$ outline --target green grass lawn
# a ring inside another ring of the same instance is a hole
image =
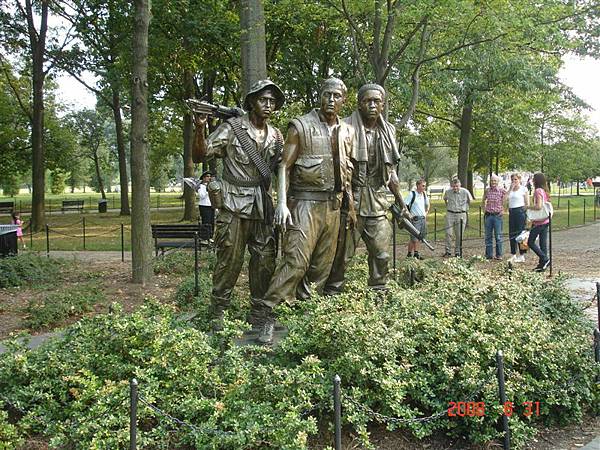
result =
[[[121,249],[121,224],[123,224],[123,235],[125,252],[130,250],[130,216],[119,216],[118,211],[111,211],[101,214],[81,213],[61,213],[54,210],[47,217],[51,250],[84,250],[84,222],[85,224],[85,250],[117,251]],[[552,201],[556,211],[553,220],[553,231],[584,224],[584,202],[585,204],[585,224],[600,219],[600,208],[594,209],[593,195],[589,194],[576,197],[563,197],[553,196]],[[173,209],[179,205],[178,194],[152,194],[151,223],[164,223],[179,222],[183,214],[181,208]],[[446,209],[442,200],[434,199],[428,219],[428,239],[440,241],[445,238],[445,221]],[[464,238],[476,238],[483,234],[483,215],[480,211],[481,202],[479,198],[473,203],[469,212],[469,222]],[[44,231],[30,236],[24,236],[27,247],[37,251],[46,251],[46,236]],[[63,199],[78,198],[77,194],[70,197],[60,196],[50,197],[52,204],[58,206]],[[397,234],[398,243],[406,243],[409,235],[403,231]],[[4,214],[0,219],[0,224],[10,223],[10,217]],[[508,216],[505,214],[504,231],[508,232]],[[22,217],[26,223],[30,214],[25,212]],[[172,209],[160,209],[169,205]],[[7,200],[6,196],[0,200]],[[157,209],[156,204],[162,207]],[[97,195],[92,199],[98,199]]]
[[[84,200],[84,211],[97,211],[98,207],[98,200],[101,199],[101,194],[94,192],[88,193],[65,193],[58,195],[47,193],[45,195],[46,212],[61,212],[62,200]],[[183,194],[179,192],[167,193],[150,193],[151,201],[151,208],[157,209],[169,207],[183,207],[183,199],[178,198]],[[21,194],[14,197],[4,197],[0,196],[0,202],[5,201],[14,201],[16,210],[28,214],[31,210],[31,195],[27,194]],[[108,209],[120,209],[121,203],[119,193],[106,193]],[[129,201],[131,206],[131,195]]]

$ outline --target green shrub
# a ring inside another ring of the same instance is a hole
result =
[[[19,256],[4,258],[0,259],[0,288],[16,287],[35,283],[38,284],[42,283],[53,282],[58,279],[61,272],[70,266],[66,261],[52,258],[52,259],[31,254],[24,254]]]
[[[104,295],[97,284],[87,284],[48,294],[40,300],[30,300],[24,311],[28,315],[23,319],[23,324],[28,328],[32,330],[37,330],[57,325],[69,318],[75,316],[91,311],[96,304],[105,301]]]
[[[526,448],[526,439],[533,434],[535,423],[561,423],[579,419],[585,410],[597,406],[599,393],[593,379],[599,372],[591,355],[591,324],[567,294],[560,279],[547,282],[540,276],[501,266],[487,274],[457,259],[434,266],[419,265],[424,280],[410,289],[391,281],[388,294],[370,292],[366,286],[367,265],[361,261],[350,269],[347,293],[336,297],[318,297],[291,307],[280,306],[279,314],[290,333],[275,349],[233,345],[241,333],[240,321],[226,321],[225,331],[211,335],[179,320],[171,307],[150,303],[130,316],[119,312],[84,319],[67,329],[64,337],[32,352],[15,343],[0,358],[0,392],[28,413],[15,424],[22,435],[45,435],[52,448],[128,448],[128,380],[136,376],[143,399],[139,409],[139,448],[259,449],[306,449],[308,436],[316,433],[318,414],[326,422],[331,415],[331,379],[336,372],[342,379],[344,420],[358,430],[368,446],[367,424],[373,419],[362,406],[392,417],[414,418],[441,412],[439,420],[423,423],[388,423],[390,429],[402,426],[423,437],[438,429],[479,442],[497,439],[498,402],[494,368],[496,350],[504,350],[508,398],[517,406],[510,422],[515,448]],[[448,401],[485,401],[487,416],[478,418],[447,417]],[[145,405],[150,403],[198,428],[177,427]],[[541,417],[523,418],[522,401],[541,401]]]
[[[17,428],[13,425],[8,422],[8,414],[4,411],[0,410],[0,450],[15,450],[19,448],[22,444],[23,440],[18,433]]]

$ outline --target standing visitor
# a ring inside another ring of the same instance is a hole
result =
[[[212,172],[206,171],[201,176],[201,182],[198,188],[198,195],[199,213],[202,224],[208,226],[209,232],[209,238],[212,238],[214,223],[214,209],[211,204],[208,192],[207,187],[212,177]]]
[[[548,240],[548,232],[550,217],[544,219],[532,221],[532,227],[530,231],[528,242],[528,247],[539,257],[539,261],[534,271],[539,272],[544,272],[550,263],[547,246]],[[543,173],[537,173],[533,175],[534,198],[533,205],[528,207],[528,209],[535,210],[541,210],[545,208],[544,204],[550,201],[546,178]],[[539,245],[535,242],[539,236]]]
[[[422,237],[425,238],[427,231],[427,225],[426,218],[430,208],[430,202],[426,192],[426,181],[422,178],[417,181],[415,189],[411,191],[404,201],[412,217],[411,222],[420,233]],[[418,259],[423,259],[419,252],[420,240],[416,237],[411,235],[409,240],[407,257],[414,257]]]
[[[462,255],[462,247],[461,236],[464,232],[467,222],[467,213],[471,202],[473,198],[470,192],[466,189],[461,187],[461,180],[455,177],[451,182],[451,189],[445,190],[443,198],[447,208],[446,221],[446,237],[444,258],[452,256],[451,249],[453,239],[454,241],[454,256],[458,257]]]
[[[17,229],[16,234],[17,234],[17,238],[23,249],[27,248],[25,242],[24,244],[22,226],[23,223],[20,218],[20,213],[16,212],[12,212],[12,224],[17,225]]]
[[[484,207],[485,241],[485,255],[488,260],[492,259],[501,260],[503,251],[502,235],[504,202],[507,193],[505,189],[499,186],[500,177],[494,174],[490,178],[490,186],[484,192],[482,200]],[[493,242],[495,236],[495,257],[493,253],[494,247]]]
[[[525,256],[526,250],[520,248],[516,240],[517,236],[525,230],[526,224],[526,209],[529,205],[529,198],[528,191],[521,183],[521,175],[516,173],[511,176],[511,187],[508,196],[509,220],[509,232],[511,255],[512,253],[511,262],[520,263],[525,261]],[[517,256],[517,249],[519,253]]]

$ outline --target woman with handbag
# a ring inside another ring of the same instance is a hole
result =
[[[529,204],[529,194],[527,188],[521,184],[521,175],[515,172],[511,177],[511,187],[508,196],[509,218],[509,226],[510,248],[512,256],[510,261],[514,263],[521,263],[525,261],[525,257],[526,249],[521,248],[516,238],[526,229],[526,208]]]
[[[543,173],[537,173],[533,175],[534,197],[533,205],[527,207],[527,213],[528,219],[532,221],[532,225],[528,240],[528,247],[539,257],[539,261],[534,271],[539,272],[544,272],[550,263],[547,246],[550,217],[552,213],[546,178]],[[535,242],[539,236],[539,245]]]

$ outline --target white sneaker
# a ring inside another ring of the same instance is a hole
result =
[[[524,263],[525,261],[525,256],[523,255],[515,255],[515,262],[518,263]]]
[[[518,255],[512,255],[510,259],[509,258],[509,262],[513,263],[517,262],[518,257],[516,256]]]

